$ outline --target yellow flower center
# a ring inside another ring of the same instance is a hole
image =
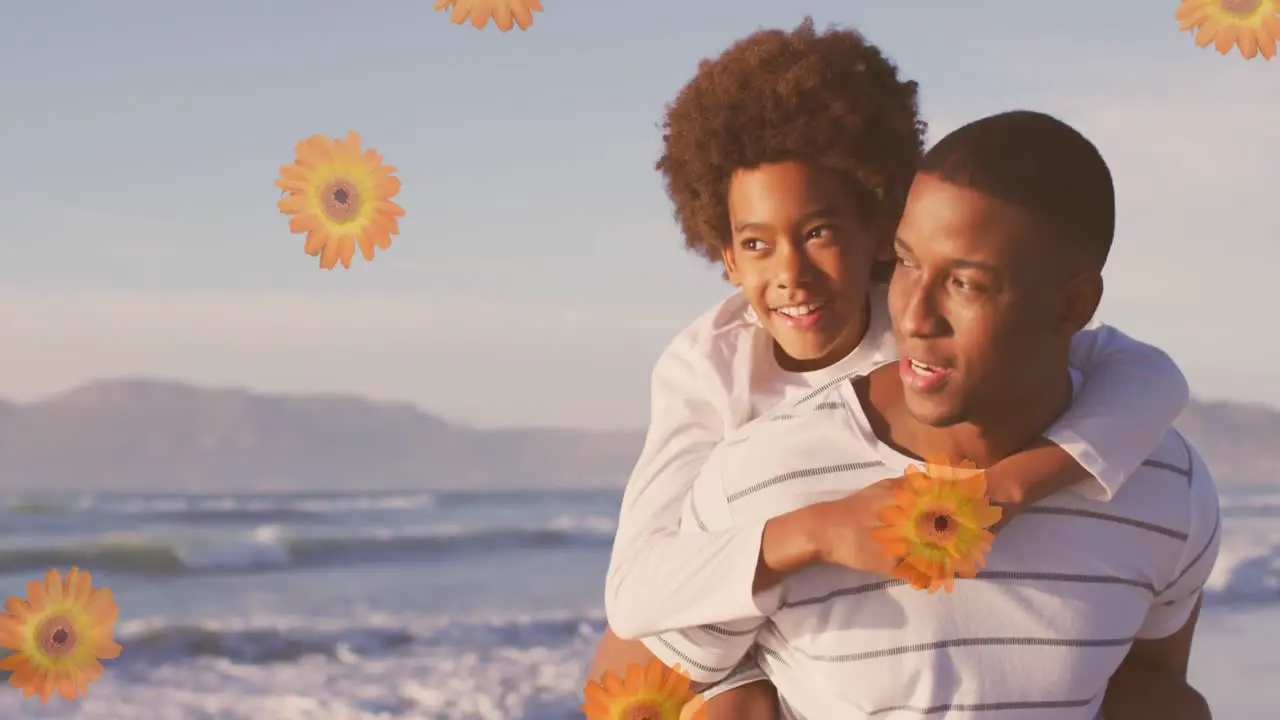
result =
[[[343,178],[337,178],[325,185],[319,193],[319,200],[325,214],[333,221],[337,223],[342,223],[352,221],[359,215],[361,207],[361,197],[358,189],[355,184]]]
[[[663,716],[660,707],[651,701],[644,700],[631,705],[624,710],[620,720],[662,720]]]
[[[1242,17],[1246,17],[1252,15],[1261,5],[1263,0],[1220,0],[1220,5],[1221,9],[1228,13]]]
[[[43,621],[38,628],[36,634],[37,643],[43,653],[55,659],[69,654],[75,650],[77,642],[77,637],[75,627],[68,618],[63,615],[55,615]]]

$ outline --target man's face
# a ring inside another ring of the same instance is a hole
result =
[[[891,281],[889,297],[907,408],[919,421],[935,427],[997,421],[1001,413],[1035,397],[1051,379],[1046,371],[1062,368],[1076,316],[1067,295],[1069,272],[1051,243],[1039,236],[1030,216],[1016,206],[924,173],[915,178],[898,231],[896,245],[898,263]]]
[[[854,200],[832,175],[802,162],[774,163],[736,172],[729,186],[728,201],[732,239],[722,253],[730,281],[740,289],[788,359],[787,370],[801,371],[823,367],[843,358],[857,346],[865,329],[868,290],[876,257],[888,258],[887,237],[879,243],[868,223],[856,212]]]

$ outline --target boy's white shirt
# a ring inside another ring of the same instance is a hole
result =
[[[680,535],[681,506],[697,475],[723,437],[782,403],[793,403],[840,380],[868,370],[895,356],[884,285],[871,292],[871,320],[865,340],[848,357],[828,368],[810,373],[788,373],[777,367],[770,335],[752,319],[747,301],[736,292],[679,333],[660,357],[653,371],[650,424],[645,445],[625,490],[606,586],[606,612],[611,629],[620,637],[633,638],[767,614],[777,605],[777,591],[752,595],[764,520],[710,533]],[[1089,491],[1098,499],[1109,499],[1156,445],[1190,398],[1185,378],[1169,356],[1110,327],[1095,324],[1074,339],[1070,362],[1086,379],[1075,404],[1046,434],[1099,480]]]

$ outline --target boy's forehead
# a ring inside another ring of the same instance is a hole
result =
[[[853,203],[837,177],[821,168],[799,161],[787,161],[739,170],[732,177],[727,198],[730,214],[746,219],[750,215],[770,211],[785,210],[809,214],[832,213],[848,209]]]

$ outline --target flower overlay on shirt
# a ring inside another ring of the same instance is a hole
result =
[[[917,589],[953,591],[955,577],[974,578],[985,563],[985,556],[994,537],[988,528],[1000,521],[1002,510],[991,505],[987,496],[985,474],[969,460],[955,465],[943,458],[928,458],[923,470],[913,465],[908,467],[903,477],[896,481],[893,491],[896,504],[881,509],[879,519],[884,525],[872,532],[888,558],[904,558],[894,574]]]
[[[689,677],[681,671],[678,664],[669,668],[656,659],[644,665],[636,663],[627,666],[625,679],[610,671],[597,682],[588,682],[584,690],[586,702],[580,707],[588,720],[699,720],[705,716],[704,699],[692,691]]]

